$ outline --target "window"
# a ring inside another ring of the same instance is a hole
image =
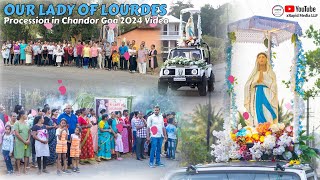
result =
[[[177,23],[175,26],[175,30],[176,32],[179,31],[179,25]]]
[[[198,49],[174,49],[172,50],[171,50],[170,54],[170,58],[179,57],[183,57],[194,60],[198,60],[202,58],[201,51]]]
[[[168,28],[166,23],[163,27],[163,35],[167,35],[168,29]]]

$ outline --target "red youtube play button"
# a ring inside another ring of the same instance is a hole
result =
[[[285,12],[294,12],[295,11],[295,7],[292,5],[286,5],[285,8]]]

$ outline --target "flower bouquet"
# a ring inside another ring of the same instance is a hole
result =
[[[193,60],[183,57],[177,57],[179,56],[175,57],[171,59],[166,60],[163,65],[164,67],[173,66],[197,66],[202,69],[206,69],[207,67],[207,62],[206,64],[205,60]]]

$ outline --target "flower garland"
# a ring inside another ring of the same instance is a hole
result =
[[[207,69],[207,65],[206,61],[201,59],[199,60],[194,60],[183,57],[174,57],[174,58],[166,60],[163,65],[164,67],[173,66],[197,66],[202,69]]]
[[[304,51],[302,47],[302,43],[296,35],[292,35],[292,39],[295,45],[295,61],[294,63],[296,66],[294,70],[295,75],[294,82],[294,89],[295,93],[294,100],[294,123],[293,121],[294,127],[294,138],[295,142],[298,139],[303,127],[302,125],[302,121],[301,120],[303,116],[305,108],[303,99],[304,95],[303,84],[304,86],[306,73],[306,68],[305,63],[306,65],[306,60],[304,55]]]
[[[227,63],[225,79],[226,79],[225,84],[225,90],[224,107],[228,110],[225,110],[225,117],[229,115],[230,113],[230,109],[232,109],[232,113],[231,111],[232,117],[232,126],[235,128],[237,125],[237,117],[236,117],[238,110],[237,112],[236,98],[236,94],[234,91],[235,79],[236,81],[235,77],[231,75],[231,71],[232,55],[232,44],[234,41],[229,36],[229,42],[226,49],[226,55],[227,53],[226,59],[226,63]],[[224,123],[229,125],[229,123],[230,122],[226,123],[226,121],[229,121],[229,118],[228,116],[227,120],[226,118]],[[230,105],[230,96],[231,98],[231,108]],[[227,129],[225,128],[224,128],[225,130]]]

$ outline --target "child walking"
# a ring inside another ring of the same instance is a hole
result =
[[[50,155],[49,147],[48,142],[48,132],[45,125],[42,123],[44,123],[44,119],[43,116],[36,116],[34,120],[35,125],[32,128],[32,135],[35,141],[35,151],[37,159],[38,166],[39,172],[38,170],[38,175],[42,174],[40,172],[47,173],[49,172],[46,170],[47,161],[47,157],[51,156]],[[41,164],[43,165],[43,169],[42,171]],[[43,159],[42,164],[41,161],[42,157]]]
[[[8,124],[5,128],[5,133],[3,137],[2,151],[6,165],[7,169],[7,173],[9,174],[13,174],[13,167],[11,162],[11,158],[13,151],[14,139],[12,134],[11,133],[11,126],[9,125]]]
[[[56,151],[58,157],[57,166],[57,175],[59,175],[60,177],[61,173],[60,171],[61,169],[63,173],[72,173],[66,169],[67,164],[66,159],[67,148],[67,144],[69,132],[67,127],[67,123],[66,119],[62,118],[58,129],[56,131],[57,140]],[[63,163],[63,167],[61,167],[61,160]]]
[[[174,160],[175,158],[176,145],[177,133],[177,129],[175,125],[173,125],[174,121],[174,119],[173,118],[169,118],[167,128],[166,126],[166,130],[168,137],[168,143],[167,158],[170,159]]]
[[[80,127],[76,127],[75,132],[75,133],[71,135],[71,143],[70,152],[70,156],[72,159],[73,168],[73,172],[80,172],[79,167],[79,160],[81,148],[80,146],[81,136],[81,131]]]

